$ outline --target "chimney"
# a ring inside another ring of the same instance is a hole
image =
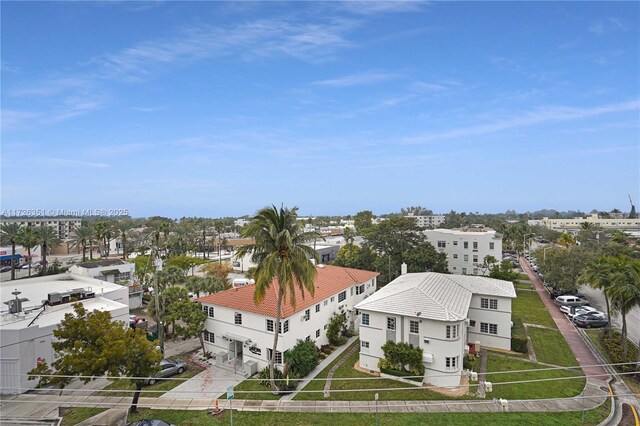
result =
[[[407,265],[406,263],[402,263],[401,268],[401,275],[403,275],[407,274]]]

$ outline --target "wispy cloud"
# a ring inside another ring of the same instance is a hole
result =
[[[57,104],[46,110],[32,111],[6,110],[2,110],[2,130],[13,130],[25,127],[27,124],[31,126],[35,124],[50,124],[57,123],[79,116],[86,114],[99,108],[103,105],[103,100],[96,98],[68,97]]]
[[[91,162],[79,160],[61,158],[51,157],[38,157],[37,159],[43,162],[50,162],[52,163],[63,164],[81,166],[93,168],[107,168],[111,166],[105,163]]]
[[[624,24],[620,19],[613,17],[609,17],[599,21],[592,24],[588,27],[588,31],[599,36],[607,34],[616,31],[625,30],[626,28]]]
[[[355,14],[366,15],[385,13],[397,13],[414,12],[429,4],[429,2],[423,1],[385,1],[363,0],[338,2],[334,3],[334,4],[338,9]]]
[[[10,110],[4,109],[1,112],[1,121],[2,129],[5,130],[20,128],[27,122],[39,116],[37,112]]]
[[[137,112],[146,113],[150,113],[160,111],[165,109],[165,107],[132,107],[131,110]]]
[[[471,137],[497,133],[510,129],[538,124],[576,120],[612,113],[631,111],[640,109],[640,101],[636,100],[632,101],[589,108],[581,108],[561,106],[556,106],[540,108],[535,110],[514,116],[499,119],[491,123],[459,128],[437,133],[429,133],[403,139],[401,143],[412,144],[421,144],[439,140]]]
[[[310,83],[313,85],[332,87],[346,87],[367,85],[374,84],[390,80],[398,77],[397,74],[378,72],[364,72],[366,73],[353,74],[333,79],[321,80]]]
[[[30,86],[18,87],[10,90],[10,95],[18,97],[47,97],[54,96],[67,91],[86,87],[91,81],[89,78],[85,77],[70,76],[56,79],[51,79],[40,82]]]

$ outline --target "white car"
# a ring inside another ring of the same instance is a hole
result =
[[[569,312],[567,315],[570,319],[572,319],[577,316],[580,315],[590,314],[600,316],[604,318],[606,316],[604,313],[599,311],[592,307],[588,306],[584,306],[575,309],[574,313]]]

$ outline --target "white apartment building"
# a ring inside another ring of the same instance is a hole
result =
[[[494,230],[486,228],[463,228],[459,229],[443,229],[429,230],[423,231],[427,239],[438,251],[446,253],[448,262],[448,269],[450,273],[465,275],[488,275],[489,271],[485,270],[481,267],[487,254],[495,257],[499,263],[502,259],[502,235]]]
[[[69,272],[73,274],[94,278],[99,280],[127,286],[129,293],[129,305],[131,309],[136,309],[142,306],[143,288],[135,282],[135,264],[130,262],[126,262],[120,259],[107,259],[99,261],[87,262],[73,265],[69,268]]]
[[[0,394],[16,394],[23,393],[36,386],[37,380],[27,380],[27,372],[36,367],[39,359],[51,363],[54,359],[54,352],[52,347],[53,333],[67,313],[73,313],[71,299],[79,299],[88,310],[110,311],[114,321],[122,321],[124,326],[128,326],[129,296],[127,288],[119,285],[83,276],[68,273],[49,276],[0,282],[0,376]],[[16,303],[16,297],[20,302]]]
[[[4,218],[0,219],[0,225],[12,223],[17,223],[25,227],[29,226],[34,227],[48,226],[53,228],[57,233],[60,239],[65,240],[72,237],[72,232],[75,227],[80,227],[82,219],[78,218],[40,217],[30,217],[26,218]]]
[[[258,370],[267,367],[273,344],[273,333],[275,327],[278,283],[274,281],[273,285],[267,292],[263,301],[257,305],[253,301],[254,286],[250,285],[213,294],[198,299],[208,317],[206,321],[204,337],[206,350],[214,355],[218,364],[244,365],[246,372],[248,364],[256,365]],[[376,291],[376,277],[380,274],[373,272],[327,265],[317,265],[314,296],[305,293],[305,298],[296,290],[296,308],[288,301],[282,304],[279,342],[275,356],[276,364],[282,367],[284,353],[295,346],[298,340],[314,340],[317,346],[327,344],[326,327],[334,313],[345,312],[348,320],[356,329],[360,321],[353,307]]]
[[[416,220],[417,225],[424,228],[428,228],[433,229],[438,227],[444,224],[446,219],[446,215],[416,215],[409,213],[405,218],[412,218]]]
[[[584,218],[578,217],[569,219],[553,218],[545,217],[539,221],[539,225],[561,232],[566,232],[579,231],[582,227],[582,223],[588,223],[605,230],[618,230],[632,232],[640,232],[640,219],[618,218],[600,218],[596,212]]]
[[[511,303],[516,294],[512,282],[488,278],[434,273],[427,272],[403,274],[355,307],[361,313],[359,331],[361,344],[359,360],[360,367],[379,372],[378,362],[385,357],[381,347],[388,341],[404,342],[423,349],[423,361],[425,368],[423,382],[440,387],[458,387],[461,381],[463,356],[469,351],[469,346],[478,344],[508,351],[511,345]]]

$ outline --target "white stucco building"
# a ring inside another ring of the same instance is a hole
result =
[[[600,218],[597,213],[593,213],[584,218],[578,217],[568,219],[560,218],[551,218],[545,217],[539,221],[539,225],[561,232],[571,232],[576,233],[581,229],[583,224],[587,223],[604,230],[618,230],[630,232],[640,232],[640,219],[620,218]]]
[[[443,225],[445,223],[446,217],[445,215],[415,215],[411,213],[404,217],[415,219],[417,225],[424,228],[429,228],[433,229]]]
[[[206,323],[205,344],[207,351],[215,355],[217,363],[245,364],[253,360],[257,365],[258,370],[268,366],[269,355],[272,349],[276,314],[278,284],[274,281],[261,303],[257,306],[253,300],[254,286],[250,285],[217,293],[198,299],[208,316]],[[353,306],[375,292],[378,273],[360,270],[327,265],[318,265],[313,298],[307,292],[304,297],[296,290],[296,305],[294,309],[290,302],[283,303],[281,315],[281,331],[275,356],[277,364],[282,368],[282,354],[295,346],[298,340],[314,340],[317,346],[327,344],[326,326],[334,313],[346,312],[348,321],[357,329],[359,321]]]
[[[425,367],[424,382],[439,387],[456,387],[460,385],[463,357],[468,351],[468,345],[478,342],[483,346],[509,350],[511,341],[511,299],[517,297],[512,282],[488,278],[434,273],[403,274],[371,296],[354,307],[361,313],[359,331],[361,344],[359,361],[362,368],[379,371],[378,362],[385,357],[381,348],[387,341],[404,342],[423,349],[423,360]]]
[[[437,251],[446,253],[447,257],[449,272],[453,274],[472,275],[488,275],[489,271],[481,268],[485,258],[488,255],[494,256],[499,263],[502,259],[502,235],[494,230],[486,228],[462,228],[460,229],[443,229],[429,230],[423,231],[427,239],[436,249]]]
[[[136,309],[142,306],[143,288],[135,282],[135,264],[130,262],[126,262],[120,259],[104,259],[106,260],[92,261],[73,265],[69,268],[69,272],[75,274],[113,283],[127,286],[129,293],[129,305],[131,309]]]
[[[37,382],[27,380],[27,372],[36,367],[39,358],[51,363],[54,359],[54,353],[51,345],[54,331],[67,313],[73,313],[71,299],[79,299],[88,310],[110,311],[114,321],[121,321],[128,327],[129,295],[126,287],[92,278],[67,273],[55,275],[11,281],[0,282],[0,296],[2,304],[0,306],[0,394],[20,394],[36,386]],[[12,292],[20,292],[17,297],[23,299],[21,306],[15,313],[10,312],[10,305],[17,298]]]

